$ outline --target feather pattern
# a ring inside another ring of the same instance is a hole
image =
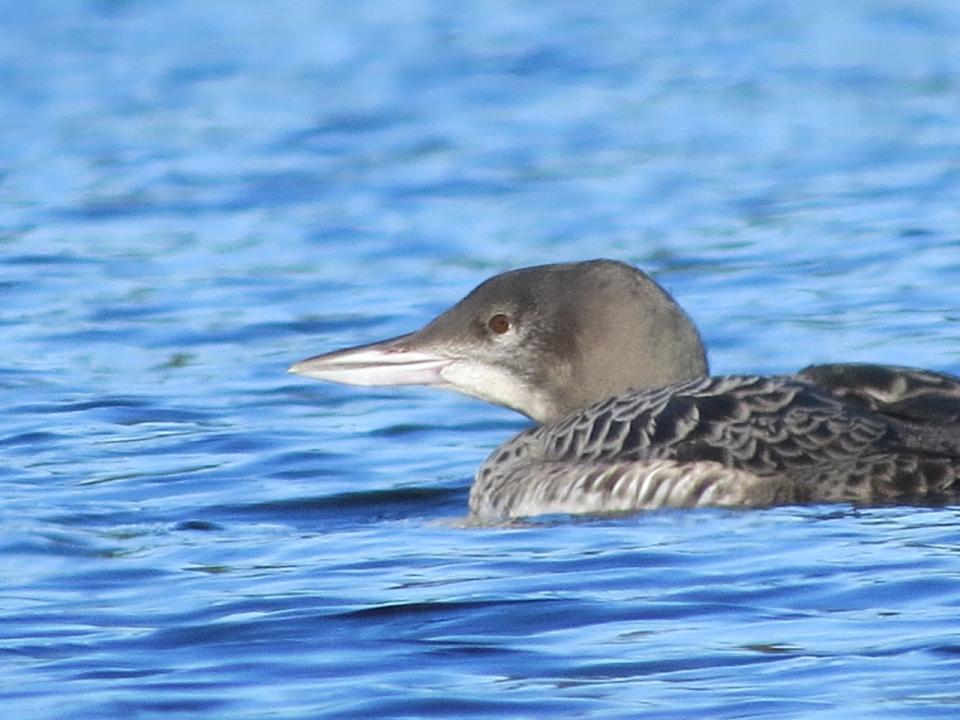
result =
[[[803,502],[941,502],[955,496],[960,488],[960,380],[948,375],[887,366],[835,365],[811,367],[791,377],[737,376],[707,377],[650,390],[635,390],[598,403],[557,422],[524,431],[494,452],[478,471],[470,499],[472,513],[481,516],[509,517],[558,512],[619,512],[666,506],[759,506]]]

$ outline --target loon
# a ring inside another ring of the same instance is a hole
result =
[[[472,517],[492,520],[558,513],[623,513],[662,507],[763,507],[800,503],[944,504],[960,500],[960,376],[903,367],[865,364],[815,364],[794,374],[710,376],[704,344],[691,318],[654,279],[633,266],[608,259],[522,268],[491,277],[420,330],[391,339],[311,357],[289,367],[290,372],[327,381],[365,386],[416,384],[449,389],[519,411],[537,423],[497,448],[478,469],[468,500]]]

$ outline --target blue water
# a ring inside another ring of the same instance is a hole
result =
[[[622,518],[550,518],[504,527],[464,527],[467,491],[475,466],[526,421],[506,410],[426,389],[349,389],[286,375],[286,365],[307,355],[413,330],[493,272],[539,262],[608,255],[655,272],[702,327],[715,372],[779,372],[819,361],[881,361],[960,372],[960,6],[952,0],[670,3],[286,1],[266,3],[0,0],[0,474],[0,709],[10,718],[691,718],[914,718],[960,716],[960,508],[787,507],[763,511],[663,511]]]

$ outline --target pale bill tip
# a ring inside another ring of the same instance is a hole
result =
[[[290,366],[288,372],[310,378],[346,384],[367,386],[386,385],[433,385],[442,382],[441,372],[454,359],[421,352],[401,352],[366,347],[361,349],[344,351],[302,360]]]

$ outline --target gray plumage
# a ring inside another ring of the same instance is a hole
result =
[[[875,365],[820,365],[789,376],[708,376],[704,348],[692,321],[663,289],[639,270],[611,260],[525,268],[491,278],[420,331],[391,340],[311,358],[293,366],[291,371],[323,379],[359,384],[427,384],[452,389],[519,410],[540,423],[499,447],[480,467],[470,493],[471,513],[487,519],[550,513],[623,512],[666,506],[765,506],[790,503],[940,503],[956,501],[960,492],[960,379],[942,373]]]

